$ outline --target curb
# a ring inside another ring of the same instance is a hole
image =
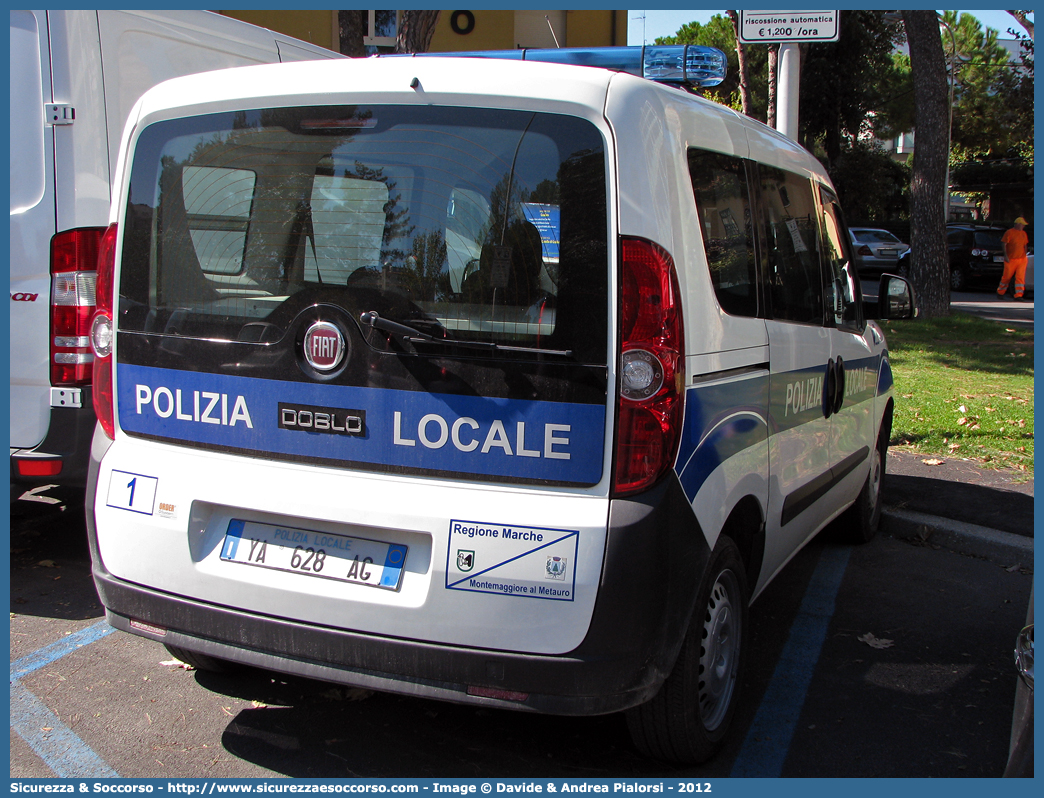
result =
[[[889,507],[882,509],[882,529],[896,537],[923,543],[928,543],[959,553],[981,557],[998,565],[1009,566],[1016,564],[1032,567],[1034,552],[1033,538],[932,515]]]

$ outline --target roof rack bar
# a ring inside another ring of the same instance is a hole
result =
[[[624,72],[662,83],[680,86],[711,87],[720,84],[726,76],[727,62],[725,54],[717,48],[695,45],[648,45],[643,46],[547,49],[523,48],[514,50],[419,53],[413,54],[387,54],[380,57],[465,57],[536,61],[594,67]]]

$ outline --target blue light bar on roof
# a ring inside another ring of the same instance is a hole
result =
[[[473,57],[536,61],[594,67],[624,72],[670,85],[708,87],[719,85],[726,77],[727,59],[722,51],[712,47],[693,45],[651,45],[644,46],[546,49],[524,49],[493,51],[448,52],[405,54],[420,57]]]

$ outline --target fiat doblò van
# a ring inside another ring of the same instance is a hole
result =
[[[178,657],[203,669],[241,663],[357,686],[478,705],[566,714],[628,712],[635,743],[651,756],[693,762],[712,755],[730,725],[747,648],[747,604],[812,536],[835,518],[859,541],[875,534],[893,399],[885,337],[864,312],[837,199],[818,161],[790,141],[733,111],[627,72],[573,65],[472,58],[400,58],[254,67],[166,82],[141,98],[125,131],[110,226],[103,241],[94,326],[98,430],[93,444],[88,513],[96,583],[112,626],[162,642]],[[910,286],[898,277],[883,279],[884,315],[912,315]]]

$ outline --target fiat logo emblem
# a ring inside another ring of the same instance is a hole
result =
[[[319,321],[312,324],[305,333],[303,344],[303,353],[306,361],[317,371],[328,372],[338,367],[343,359],[345,350],[345,341],[340,331],[334,324],[323,321]]]

